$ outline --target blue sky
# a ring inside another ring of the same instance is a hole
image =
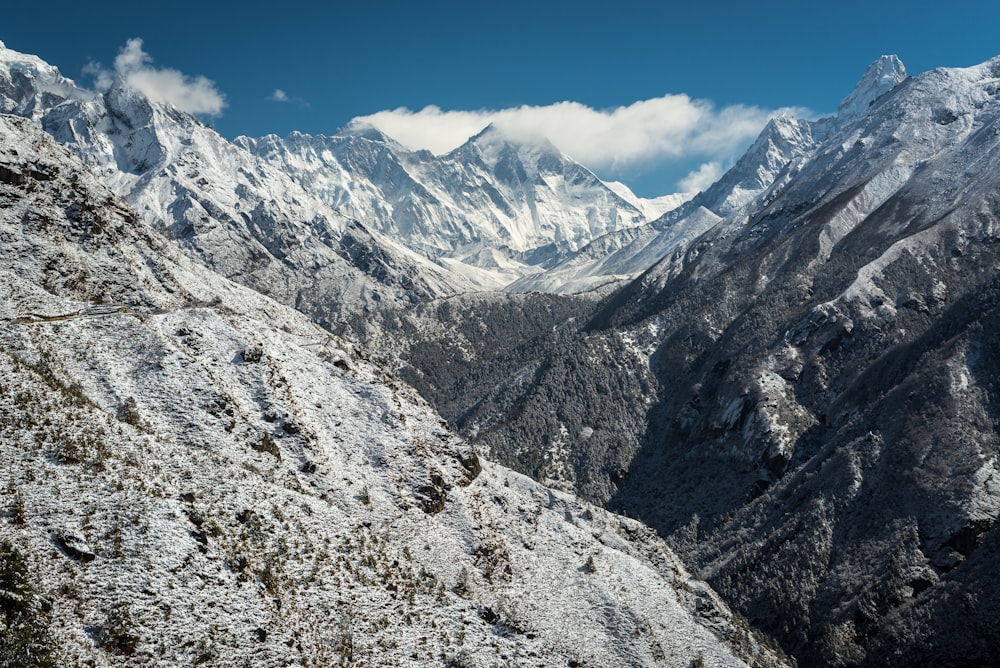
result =
[[[0,20],[0,39],[10,48],[38,55],[81,84],[96,85],[94,62],[110,72],[131,38],[140,38],[126,54],[148,74],[173,69],[178,86],[202,84],[223,97],[224,109],[201,116],[227,137],[298,131],[331,134],[360,117],[406,142],[443,150],[468,128],[500,115],[512,128],[556,133],[555,144],[605,177],[624,181],[647,197],[675,191],[686,176],[701,169],[702,179],[690,178],[684,183],[697,185],[725,167],[747,147],[769,114],[781,109],[817,114],[832,113],[871,61],[884,53],[898,53],[911,75],[938,66],[969,66],[1000,54],[1000,4],[955,0],[870,3],[738,2],[691,3],[509,0],[499,3],[369,1],[348,6],[319,7],[310,1],[252,2],[87,3],[52,0],[41,3],[7,3]]]

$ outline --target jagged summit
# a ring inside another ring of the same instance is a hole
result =
[[[396,300],[405,301],[455,292],[465,281],[343,216],[301,184],[252,153],[237,146],[188,113],[149,97],[119,78],[102,95],[79,88],[42,60],[7,50],[0,54],[0,112],[29,117],[88,164],[154,228],[162,230],[220,273],[233,277],[286,303],[295,303],[323,321],[339,318],[341,313]]]
[[[366,124],[351,124],[339,131],[338,135],[361,138],[390,145],[402,146],[399,142],[374,126]],[[292,135],[297,135],[305,137],[309,135],[293,132]]]
[[[22,53],[8,48],[0,43],[0,113],[4,113],[30,117],[39,120],[46,109],[67,99],[84,100],[93,97],[94,93],[78,88],[71,79],[64,78],[57,69],[36,56]]]
[[[491,123],[461,146],[447,155],[456,159],[464,159],[480,157],[492,168],[496,169],[501,162],[509,162],[513,160],[519,162],[530,171],[558,171],[564,163],[571,160],[560,151],[550,140],[538,133],[516,132]]]
[[[468,139],[466,143],[479,145],[503,143],[514,145],[529,145],[543,147],[549,150],[559,152],[553,143],[541,133],[527,130],[515,130],[491,122],[480,131]]]
[[[870,64],[854,89],[838,106],[838,115],[842,117],[855,116],[864,113],[877,98],[891,90],[908,77],[904,64],[896,55],[884,55]]]

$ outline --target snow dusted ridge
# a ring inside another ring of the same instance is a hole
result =
[[[330,137],[300,135],[239,139],[232,144],[188,114],[148,99],[119,78],[104,95],[81,89],[39,58],[4,49],[0,51],[0,110],[35,119],[60,142],[71,147],[150,223],[177,239],[211,267],[243,283],[326,318],[339,317],[328,310],[336,303],[338,312],[363,310],[382,303],[400,303],[470,291],[501,288],[517,279],[546,269],[603,235],[640,226],[684,201],[685,195],[643,200],[622,184],[607,184],[544,141],[514,142],[491,126],[444,157],[407,149],[372,128]]]
[[[39,120],[46,110],[54,104],[69,99],[91,99],[95,94],[80,89],[70,80],[63,77],[56,68],[46,63],[36,56],[21,53],[8,49],[0,41],[0,113],[21,115]]]
[[[408,387],[401,385],[348,341],[331,336],[299,313],[224,278],[189,257],[149,226],[69,151],[27,119],[0,115],[0,448],[4,469],[0,539],[0,590],[24,633],[0,642],[15,664],[32,643],[37,658],[50,646],[54,665],[362,665],[366,666],[499,665],[685,666],[696,660],[716,666],[778,663],[648,529],[478,459]],[[8,577],[13,569],[32,573],[30,583]]]
[[[509,292],[545,291],[549,292],[578,293],[632,279],[667,257],[680,257],[693,241],[727,217],[736,216],[772,186],[781,174],[809,155],[829,126],[829,121],[813,122],[785,117],[771,119],[749,150],[716,183],[647,225],[608,234],[596,240],[545,273],[528,276],[506,287]]]
[[[479,290],[582,292],[633,278],[666,256],[678,255],[700,234],[761,196],[786,171],[785,180],[831,129],[861,115],[876,100],[907,78],[901,61],[887,55],[872,64],[835,118],[812,122],[788,118],[773,119],[738,163],[704,193],[642,200],[621,183],[605,183],[544,140],[516,142],[491,126],[443,157],[407,149],[372,127],[329,137],[293,133],[287,137],[239,138],[232,144],[189,115],[151,101],[119,80],[102,96],[79,88],[38,58],[0,48],[0,110],[36,119],[59,141],[71,147],[152,225],[161,227],[220,273],[329,320],[383,303],[400,303]]]

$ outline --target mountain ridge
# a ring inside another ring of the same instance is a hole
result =
[[[435,156],[427,151],[408,151],[396,143],[358,135],[356,131],[341,135],[311,137],[296,133],[283,140],[273,136],[258,139],[238,138],[235,142],[280,166],[335,208],[399,239],[434,260],[466,263],[471,271],[495,268],[493,260],[484,265],[478,255],[488,247],[506,255],[502,273],[483,278],[491,288],[501,287],[520,276],[534,273],[607,231],[636,226],[646,221],[646,213],[674,203],[659,204],[639,199],[624,186],[609,187],[584,167],[564,156],[552,143],[514,141],[492,125],[445,155]]]

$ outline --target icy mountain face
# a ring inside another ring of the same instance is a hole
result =
[[[35,56],[19,53],[8,49],[0,41],[0,113],[13,114],[39,119],[47,109],[67,99],[85,99],[93,96],[76,87],[73,82],[62,77],[58,70]]]
[[[10,665],[364,665],[368,666],[493,665],[781,665],[649,530],[478,459],[418,397],[348,341],[329,335],[297,312],[211,272],[154,230],[71,153],[26,119],[0,115],[0,319],[0,449],[4,463],[0,541],[0,588],[6,632],[0,639],[0,653]]]
[[[0,53],[0,76],[21,83],[4,89],[5,108],[34,118],[57,140],[74,150],[115,192],[125,198],[150,225],[160,229],[218,272],[312,313],[323,320],[335,322],[383,303],[406,302],[452,292],[468,286],[465,281],[335,212],[281,172],[234,145],[196,119],[165,104],[154,103],[119,79],[104,95],[88,94],[62,79],[54,69],[32,57],[2,49]],[[68,91],[63,98],[46,93],[59,84]],[[34,66],[33,76],[21,75]]]
[[[522,275],[548,266],[603,234],[642,225],[650,212],[659,212],[675,204],[674,200],[659,202],[640,200],[622,184],[606,185],[591,172],[564,155],[545,140],[515,142],[492,126],[447,155],[435,156],[426,151],[409,151],[372,128],[330,137],[293,134],[283,139],[273,136],[258,139],[240,138],[236,142],[280,168],[336,210],[364,222],[416,251],[447,266],[470,265],[483,282],[497,288]]]
[[[751,147],[721,179],[710,187],[691,204],[704,207],[721,217],[726,217],[753,201],[772,186],[781,173],[803,158],[810,155],[826,134],[829,121],[812,122],[788,117],[779,117],[770,120]]]

